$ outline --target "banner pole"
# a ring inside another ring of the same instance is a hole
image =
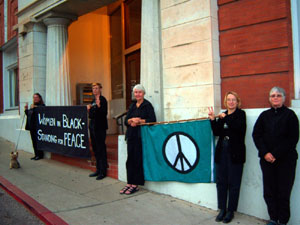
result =
[[[137,124],[142,126],[145,125],[150,125],[165,124],[179,123],[184,122],[196,121],[201,120],[205,120],[210,118],[208,117],[203,117],[199,118],[189,119],[183,120],[167,121],[157,122],[153,122],[145,123]],[[220,115],[216,115],[218,116],[215,116],[215,118],[219,118]]]

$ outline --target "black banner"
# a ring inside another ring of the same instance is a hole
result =
[[[90,158],[88,131],[87,109],[86,106],[48,106],[44,107],[38,107],[34,108],[34,113],[36,122],[37,140],[37,146],[39,150],[51,152],[73,157]]]

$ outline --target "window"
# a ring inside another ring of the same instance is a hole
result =
[[[113,12],[110,16],[110,33],[111,39],[110,43],[111,57],[111,81],[112,95],[112,99],[116,99],[123,98],[123,86],[122,65],[122,24],[121,11],[121,7],[118,7],[116,11]]]
[[[19,102],[18,85],[18,69],[15,67],[8,70],[8,94],[9,104],[9,108],[15,108],[19,106]]]
[[[140,42],[141,38],[141,0],[129,0],[125,2],[125,38],[126,48],[128,48]]]

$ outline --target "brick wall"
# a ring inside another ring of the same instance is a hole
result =
[[[4,43],[4,1],[2,0],[0,0],[0,45],[1,47]]]
[[[269,106],[268,99],[268,93],[272,86],[281,86],[287,91],[286,105],[290,105],[291,100],[294,96],[292,45],[291,24],[290,1],[286,0],[218,0],[219,9],[218,13],[220,38],[221,74],[221,86],[222,98],[227,91],[232,90],[236,91],[242,98],[242,108],[261,108]]]
[[[16,30],[13,30],[13,26],[17,24],[18,19],[16,15],[16,14],[18,11],[18,1],[16,0],[8,0],[8,7],[7,12],[8,10],[7,33],[7,40],[9,40],[18,34]]]
[[[0,0],[0,45],[1,47],[4,43],[4,1],[2,0]],[[3,82],[3,77],[2,73],[3,69],[2,52],[0,51],[0,85],[0,113],[3,113]]]
[[[3,66],[2,56],[2,52],[0,50],[0,82],[1,80],[0,85],[0,113],[3,113],[3,81],[2,83],[3,79],[3,70],[2,66]]]

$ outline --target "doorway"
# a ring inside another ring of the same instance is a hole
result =
[[[127,110],[132,101],[132,90],[134,86],[140,82],[140,59],[141,37],[141,0],[121,0],[116,4],[112,4],[109,9],[110,23],[110,31],[111,67],[111,80],[112,100],[117,99],[124,99],[126,110]]]

